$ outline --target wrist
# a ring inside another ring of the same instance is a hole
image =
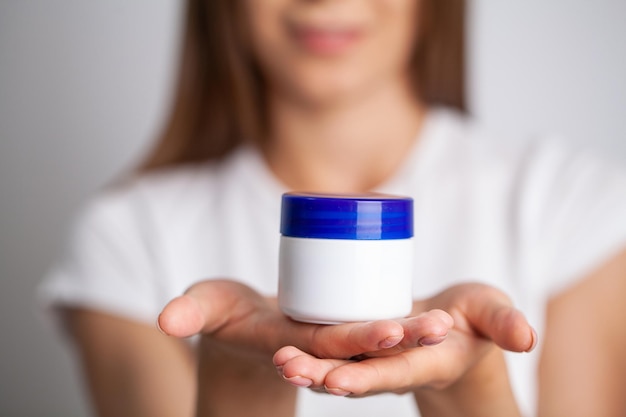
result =
[[[444,388],[421,388],[414,390],[414,395],[422,416],[453,417],[459,416],[470,417],[510,416],[514,417],[521,416],[519,409],[511,388],[503,352],[500,348],[494,345],[482,359],[473,365],[454,383]]]
[[[245,349],[239,349],[213,341],[208,338],[203,338],[198,348],[198,397],[196,403],[196,416],[226,417],[231,416],[250,415],[250,410],[254,410],[254,415],[260,417],[293,417],[295,413],[296,399],[296,389],[287,383],[278,375],[274,366],[269,358],[264,354]]]

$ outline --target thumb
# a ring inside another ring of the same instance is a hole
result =
[[[181,338],[195,335],[200,333],[205,334],[212,334],[228,322],[237,309],[242,291],[253,292],[246,287],[233,281],[219,280],[206,280],[193,285],[182,295],[173,299],[164,307],[157,320],[157,326],[165,334]]]
[[[502,292],[490,286],[475,283],[470,290],[465,304],[466,316],[472,327],[478,331],[481,335],[490,339],[503,349],[516,352],[530,352],[537,345],[537,335],[535,331],[530,325],[521,311],[517,310],[512,304],[511,300]]]

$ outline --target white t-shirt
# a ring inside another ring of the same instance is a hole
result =
[[[454,283],[471,280],[492,284],[510,294],[542,336],[543,307],[548,297],[563,286],[581,278],[626,245],[626,176],[621,171],[585,154],[571,152],[554,141],[511,141],[492,135],[455,113],[442,109],[430,111],[418,141],[399,170],[379,191],[413,196],[415,207],[415,256],[414,297],[426,297]],[[279,233],[280,197],[287,190],[270,173],[258,151],[244,146],[219,163],[182,167],[144,176],[101,193],[85,209],[74,230],[66,258],[42,285],[41,294],[48,305],[80,305],[153,325],[163,305],[198,280],[217,277],[238,279],[267,295],[276,294]],[[301,391],[298,406],[298,416],[418,416],[410,396],[385,395],[355,400]],[[534,407],[536,352],[508,355],[513,388],[526,414]]]

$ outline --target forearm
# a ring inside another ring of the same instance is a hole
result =
[[[502,416],[513,417],[521,416],[519,409],[511,389],[503,353],[499,348],[493,347],[490,352],[475,365],[460,379],[452,385],[443,389],[427,388],[415,390],[414,395],[421,413],[422,417],[498,417]]]
[[[258,355],[243,351],[237,351],[226,346],[222,346],[205,337],[200,344],[201,351],[198,378],[199,386],[197,404],[197,417],[223,417],[238,416],[245,417],[249,416],[260,417],[293,417],[295,413],[296,389],[288,384],[278,375],[270,357],[265,358]]]
[[[196,388],[194,375],[195,361],[189,347],[183,342],[160,334],[155,328],[98,312],[86,310],[67,309],[64,316],[70,333],[74,340],[88,385],[94,410],[98,416],[107,417],[134,417],[149,416],[153,417],[192,416]]]

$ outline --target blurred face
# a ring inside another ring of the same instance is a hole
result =
[[[320,104],[360,94],[384,84],[404,79],[415,38],[419,0],[246,0],[247,14],[253,52],[271,88],[278,93],[307,104]]]

